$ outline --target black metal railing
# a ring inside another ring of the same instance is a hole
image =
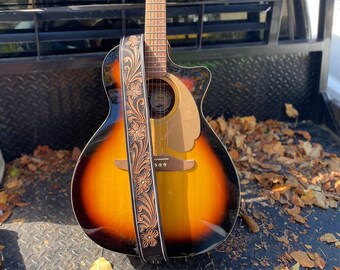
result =
[[[72,4],[82,3],[82,5],[52,6],[51,1],[43,5],[44,1],[34,1],[36,8],[20,9],[3,9],[0,15],[0,57],[27,56],[37,56],[38,58],[49,55],[106,51],[118,43],[121,36],[143,32],[144,14],[144,3],[122,3],[102,4],[109,1],[52,1],[53,5]],[[265,44],[278,42],[280,35],[280,19],[282,15],[283,0],[273,0],[264,2],[245,0],[214,1],[195,1],[169,2],[167,6],[167,33],[172,47],[184,49],[199,49],[210,46],[246,43]],[[18,7],[13,4],[9,7]]]

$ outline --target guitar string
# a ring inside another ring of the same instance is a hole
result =
[[[164,49],[164,33],[166,38],[166,20],[164,23],[166,8],[164,1],[155,3],[151,2],[148,10],[146,30],[148,31],[147,41],[149,46],[147,52],[147,59],[148,65],[147,67],[149,80],[148,81],[147,88],[153,96],[155,102],[161,102],[161,104],[155,104],[161,107],[159,111],[157,107],[152,109],[152,104],[150,111],[154,110],[154,115],[160,123],[159,133],[158,134],[161,138],[160,150],[163,154],[166,140],[162,137],[166,135],[166,128],[163,121],[166,114],[166,105],[170,101],[166,99],[167,83],[160,74],[166,73],[166,46]],[[164,19],[160,21],[160,25],[154,25],[155,18]],[[157,101],[158,97],[161,99]],[[165,57],[163,56],[165,51]],[[151,97],[149,102],[151,103]]]

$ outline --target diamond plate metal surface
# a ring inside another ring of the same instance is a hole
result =
[[[108,111],[108,105],[102,85],[100,69],[71,70],[54,72],[49,71],[32,73],[8,75],[0,75],[0,148],[4,153],[5,159],[10,160],[24,153],[30,153],[38,144],[47,144],[54,148],[71,148],[75,145],[83,147],[105,118]],[[312,98],[318,91],[318,53],[287,53],[257,56],[227,57],[201,62],[194,61],[186,63],[178,63],[189,66],[206,65],[211,71],[214,76],[204,103],[204,114],[215,117],[221,115],[228,117],[237,116],[254,115],[260,120],[271,118],[282,120],[287,120],[284,109],[284,103],[292,103],[300,112],[299,120],[310,119],[313,108]]]
[[[316,54],[300,53],[268,55],[249,57],[251,56],[239,57],[233,57],[222,59],[211,60],[206,63],[193,63],[195,64],[206,64],[213,74],[213,79],[204,103],[204,111],[205,115],[216,116],[223,115],[226,117],[254,115],[257,119],[262,120],[270,118],[281,120],[287,120],[284,109],[284,103],[292,103],[298,110],[300,114],[299,119],[310,119],[312,108],[312,95],[318,92],[318,83]]]
[[[105,118],[107,111],[107,101],[106,96],[102,88],[100,69],[87,69],[85,70],[72,70],[53,72],[41,72],[29,74],[22,74],[6,75],[0,76],[0,87],[1,91],[0,100],[0,147],[3,151],[6,160],[10,160],[18,156],[23,153],[31,153],[38,144],[47,144],[55,148],[71,148],[76,145],[83,146]]]

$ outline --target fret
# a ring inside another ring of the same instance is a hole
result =
[[[161,57],[165,60],[160,60],[157,58],[153,57],[151,58],[145,57],[145,60],[149,63],[155,64],[159,63],[160,64],[165,63],[167,62],[165,57]]]
[[[151,53],[152,51],[153,50],[148,50],[148,49],[147,45],[145,48],[147,53]],[[157,50],[157,52],[167,52],[167,50]]]
[[[159,44],[164,46],[165,44],[166,46],[166,36],[165,34],[163,38],[145,38],[145,42],[148,44],[154,45]]]
[[[165,55],[166,55],[166,51],[162,50],[149,50],[144,53],[149,54],[148,56],[154,56],[154,54],[158,53],[157,54],[162,56]]]
[[[163,36],[165,37],[159,38],[161,37],[154,38],[150,37],[152,38],[147,37],[144,39],[147,44],[148,44],[152,43],[153,45],[156,44],[160,44],[165,45],[166,43],[166,35]]]
[[[163,73],[167,71],[156,70],[155,71],[151,71],[148,73]]]
[[[163,55],[162,54],[166,55],[166,51],[164,50],[157,49],[155,50],[148,50],[144,53],[150,54],[150,56],[151,56],[156,53],[159,55]]]
[[[163,23],[160,25],[152,25],[155,23],[149,23],[151,24],[147,24],[146,23],[145,28],[156,28],[154,29],[160,28],[164,28],[165,29],[166,28],[166,24],[164,23]]]
[[[152,39],[154,38],[145,38],[145,42],[148,44],[152,43],[153,45],[156,44],[156,41],[159,45],[159,43],[163,43],[161,44],[164,45],[166,44],[166,37],[164,34],[164,38]]]
[[[149,15],[160,16],[164,16],[164,20],[165,19],[166,11],[164,9],[156,8],[158,9],[152,8],[154,9],[144,11],[148,14],[145,15],[151,16]]]
[[[164,44],[158,44],[154,43],[150,44],[151,43],[146,42],[146,47],[145,51],[154,52],[160,52],[160,51],[164,52],[166,51],[164,47],[166,47],[166,46],[165,42]]]
[[[153,13],[155,14],[159,12],[165,13],[166,12],[166,8],[162,6],[150,6],[152,7],[147,7],[145,11],[145,12],[149,13]]]
[[[166,69],[162,70],[146,70],[146,73],[148,77],[153,76],[155,76],[150,74],[159,74],[166,75],[166,71],[167,73]]]
[[[147,29],[145,35],[145,36],[149,36],[153,35],[157,36],[158,35],[165,35],[166,33],[165,27],[164,30],[160,31],[147,32]],[[153,28],[152,30],[154,30]]]
[[[149,31],[146,33],[153,33],[164,32],[166,29],[166,25],[159,26],[147,25],[146,24],[145,28],[151,28],[151,30],[154,30],[149,32]],[[162,30],[157,30],[160,28]]]
[[[166,71],[166,66],[165,66],[162,68],[149,68],[146,66],[145,68],[146,72],[152,73],[150,72],[154,73],[155,72],[160,72],[164,73],[162,72]]]
[[[155,18],[148,18],[148,20],[153,20],[151,21],[157,20],[161,20],[165,19],[161,17],[157,17]]]
[[[166,56],[165,52],[164,54],[155,56],[155,54],[150,55],[146,55],[145,54],[146,58],[150,59],[154,58],[152,59],[157,59],[159,57],[165,58]]]
[[[151,25],[146,25],[145,28],[150,28],[154,31],[152,32],[151,33],[156,33],[160,31],[157,31],[155,32],[155,30],[156,30],[160,28],[162,32],[165,31],[166,27],[165,23],[164,25],[157,26]]]
[[[152,47],[151,47],[147,45],[145,48],[145,52],[148,53],[152,54],[153,53],[160,53],[158,54],[162,53],[164,54],[166,53],[166,49],[165,49],[166,47],[162,45],[152,45]]]
[[[151,9],[149,8],[148,7],[145,11],[147,16],[162,16],[166,15],[166,10],[165,8],[161,8],[157,7],[158,8],[152,7]]]
[[[147,62],[145,68],[146,72],[152,73],[150,72],[160,71],[164,72],[165,71],[166,73],[167,67],[166,65],[162,66],[148,67],[148,66]]]
[[[166,65],[167,61],[162,61],[164,62],[157,64],[159,63],[151,62],[147,61],[147,65],[146,66],[147,68],[151,68],[152,70],[152,68],[159,69],[157,68],[162,68],[166,67]]]
[[[166,58],[166,54],[164,52],[164,54],[156,56],[154,54],[150,55],[145,55],[145,58],[148,59],[152,59],[153,58],[154,59],[159,57]]]
[[[167,63],[167,61],[165,57],[164,60],[160,60],[157,58],[145,58],[146,61],[154,66],[157,64],[161,65],[165,63]]]
[[[147,54],[147,53],[144,54],[146,59],[154,59],[161,58],[165,59],[167,55],[165,52],[162,52],[162,54],[156,53],[154,53],[150,54],[152,53]]]
[[[145,51],[151,52],[149,53],[154,52],[163,52],[167,51],[165,49],[166,45],[165,43],[163,44],[154,44],[156,43],[151,44],[147,42],[146,43],[145,41],[146,45]]]

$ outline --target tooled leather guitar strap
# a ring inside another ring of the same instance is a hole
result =
[[[132,35],[134,36],[123,37],[120,42],[119,52],[120,68],[123,95],[123,104],[127,150],[128,169],[129,173],[131,193],[137,244],[140,258],[147,262],[167,260],[167,258],[162,231],[154,167],[149,117],[148,98],[146,90],[144,63],[144,42],[143,35]]]

